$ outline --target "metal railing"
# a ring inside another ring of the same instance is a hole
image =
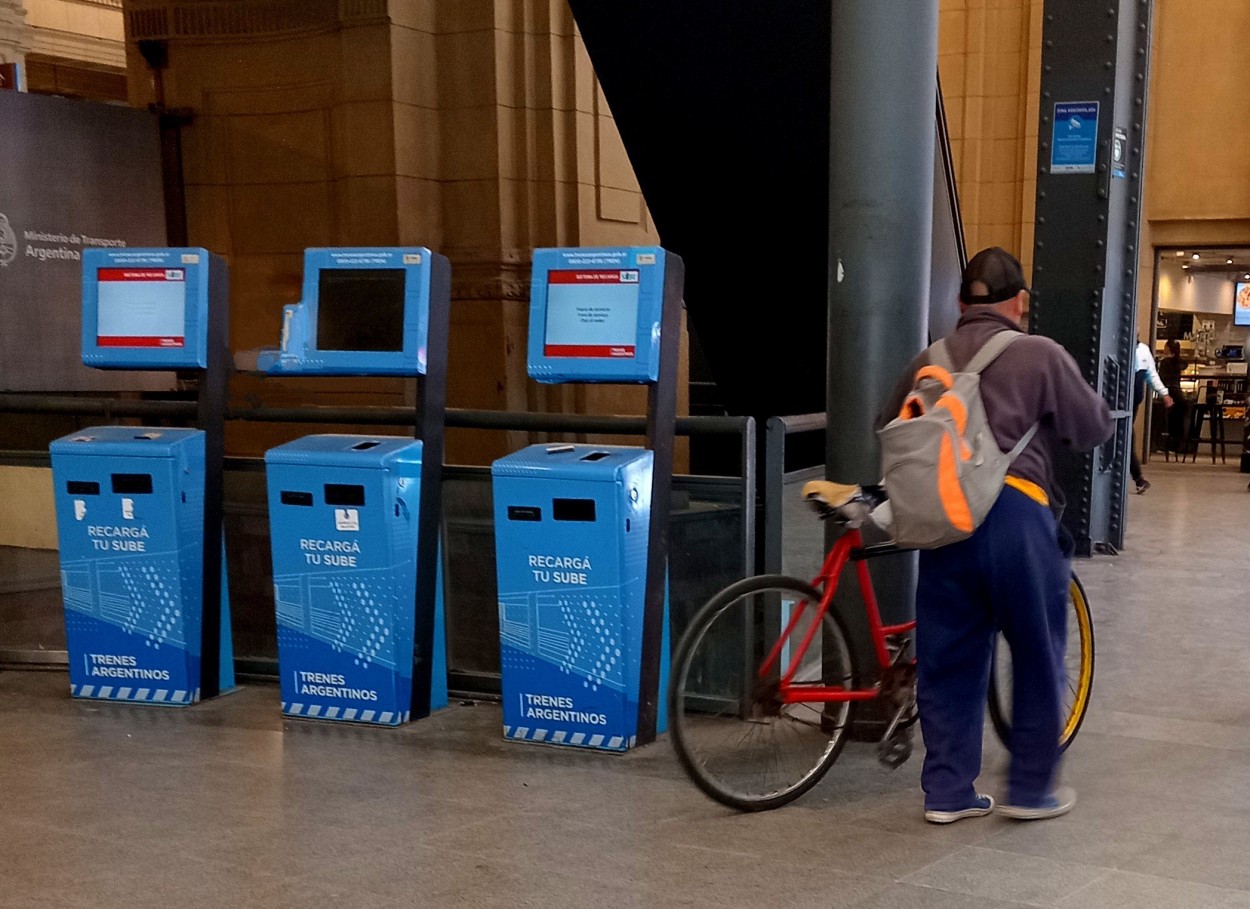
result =
[[[646,417],[640,416],[532,413],[446,408],[446,428],[639,436],[645,433]],[[118,399],[84,396],[0,393],[0,413],[52,414],[89,416],[98,415],[107,419],[122,418],[193,419],[198,408],[193,401]],[[333,406],[315,405],[300,407],[245,406],[227,408],[227,419],[234,421],[283,423],[313,423],[411,427],[416,425],[412,406]],[[753,418],[726,416],[678,416],[676,432],[678,436],[743,434],[748,422],[754,427]]]
[[[757,437],[755,420],[749,417],[694,416],[678,418],[675,431],[679,437],[738,436],[741,468],[737,477],[682,477],[676,485],[679,495],[692,498],[729,497],[741,504],[732,579],[707,578],[718,585],[756,572]],[[197,415],[194,401],[116,399],[99,397],[0,393],[0,413],[75,416],[107,422],[123,419],[190,421]],[[501,412],[450,408],[446,414],[446,427],[455,429],[633,437],[645,434],[645,417]],[[228,409],[228,421],[393,427],[414,427],[415,409],[402,406],[322,406],[288,407],[242,406]],[[0,662],[33,665],[65,663],[65,651],[14,647],[12,642],[0,641]],[[497,674],[479,669],[458,670],[448,661],[453,689],[482,693],[497,687]],[[0,449],[0,465],[46,467],[51,463],[48,450]],[[276,660],[266,655],[239,651],[235,664],[240,673],[263,676],[276,675]],[[226,459],[226,471],[240,482],[264,470],[263,458],[231,456]],[[265,516],[263,505],[251,502],[232,502],[226,518],[258,526]],[[446,483],[489,483],[488,468],[452,467],[443,479]],[[452,587],[465,571],[461,568],[453,569],[443,557],[449,605],[457,599]],[[457,618],[448,607],[449,657]],[[701,602],[716,591],[710,590],[689,595]],[[444,541],[448,540],[448,510],[444,508]],[[248,589],[244,601],[257,594]],[[254,538],[247,545],[260,546]],[[716,557],[724,559],[723,547]],[[255,499],[254,479],[250,491]]]
[[[810,433],[823,433],[827,428],[827,415],[823,413],[768,418],[765,425],[765,446],[762,470],[761,512],[761,572],[766,573],[782,573],[785,569],[785,490],[788,480],[821,478],[823,464],[788,472],[786,468],[787,439],[791,436]]]

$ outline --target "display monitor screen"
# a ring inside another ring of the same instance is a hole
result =
[[[186,321],[186,270],[179,268],[116,268],[98,268],[98,311],[96,331],[98,347],[181,348],[185,345]]]
[[[375,269],[321,269],[319,275],[317,305],[316,346],[319,351],[365,351],[402,352],[404,339],[405,270],[401,268],[379,268]]]
[[[1235,286],[1234,324],[1238,326],[1250,326],[1250,282],[1238,282]]]
[[[633,358],[636,354],[639,293],[639,272],[635,270],[553,270],[548,273],[547,302],[544,353],[546,357],[610,358]]]

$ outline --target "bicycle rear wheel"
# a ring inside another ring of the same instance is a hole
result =
[[[1074,574],[1069,585],[1068,642],[1065,658],[1065,673],[1062,709],[1063,715],[1060,737],[1060,752],[1065,751],[1076,737],[1088,709],[1092,692],[1095,654],[1092,618],[1083,587]],[[1000,633],[996,639],[990,680],[988,705],[990,717],[996,732],[1005,747],[1011,748],[1012,674],[1010,649]]]
[[[675,653],[669,691],[669,719],[674,747],[684,770],[701,790],[716,801],[739,810],[756,811],[779,807],[801,796],[817,783],[838,757],[849,733],[853,703],[783,703],[780,683],[798,654],[803,653],[790,685],[855,687],[854,665],[846,633],[837,617],[827,612],[804,652],[801,644],[814,623],[821,596],[817,590],[797,579],[781,576],[764,576],[737,582],[714,597],[693,617]]]

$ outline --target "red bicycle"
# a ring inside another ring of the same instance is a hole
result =
[[[669,694],[669,715],[673,743],[684,770],[702,791],[720,803],[744,811],[768,810],[789,803],[815,786],[839,757],[852,727],[856,705],[880,700],[888,717],[877,755],[886,766],[899,767],[910,757],[916,716],[916,662],[911,644],[915,621],[886,625],[881,618],[866,561],[904,551],[891,544],[865,546],[859,525],[884,498],[883,492],[818,482],[805,488],[804,495],[822,517],[846,525],[811,584],[780,574],[743,579],[721,591],[693,616],[675,651]],[[1082,586],[1074,575],[1071,582],[1067,687],[1061,749],[1072,743],[1088,708],[1093,679],[1094,653],[1092,620]],[[853,562],[869,629],[873,658],[860,661],[839,611],[831,607],[844,569]],[[996,642],[989,695],[990,718],[1003,743],[1010,746],[1010,653],[1001,639]]]

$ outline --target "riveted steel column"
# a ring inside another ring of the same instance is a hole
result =
[[[1078,554],[1087,555],[1096,549],[1117,550],[1123,545],[1129,455],[1131,450],[1131,393],[1135,328],[1138,255],[1152,0],[1047,0],[1044,9],[1037,199],[1031,330],[1058,340],[1075,357],[1087,381],[1102,393],[1118,420],[1113,439],[1093,454],[1065,456],[1058,466],[1060,484],[1068,501],[1063,523],[1076,539]],[[1088,172],[1079,172],[1061,147],[1079,127],[1069,120],[1067,104],[1098,105],[1095,154]]]
[[[880,480],[879,454],[873,423],[907,364],[926,345],[932,250],[938,0],[837,0],[832,5],[829,295],[828,300],[827,477],[842,482],[874,483]],[[911,554],[873,564],[874,583],[886,620],[906,618],[913,608],[916,560]],[[842,614],[858,619],[863,609],[851,606]]]

